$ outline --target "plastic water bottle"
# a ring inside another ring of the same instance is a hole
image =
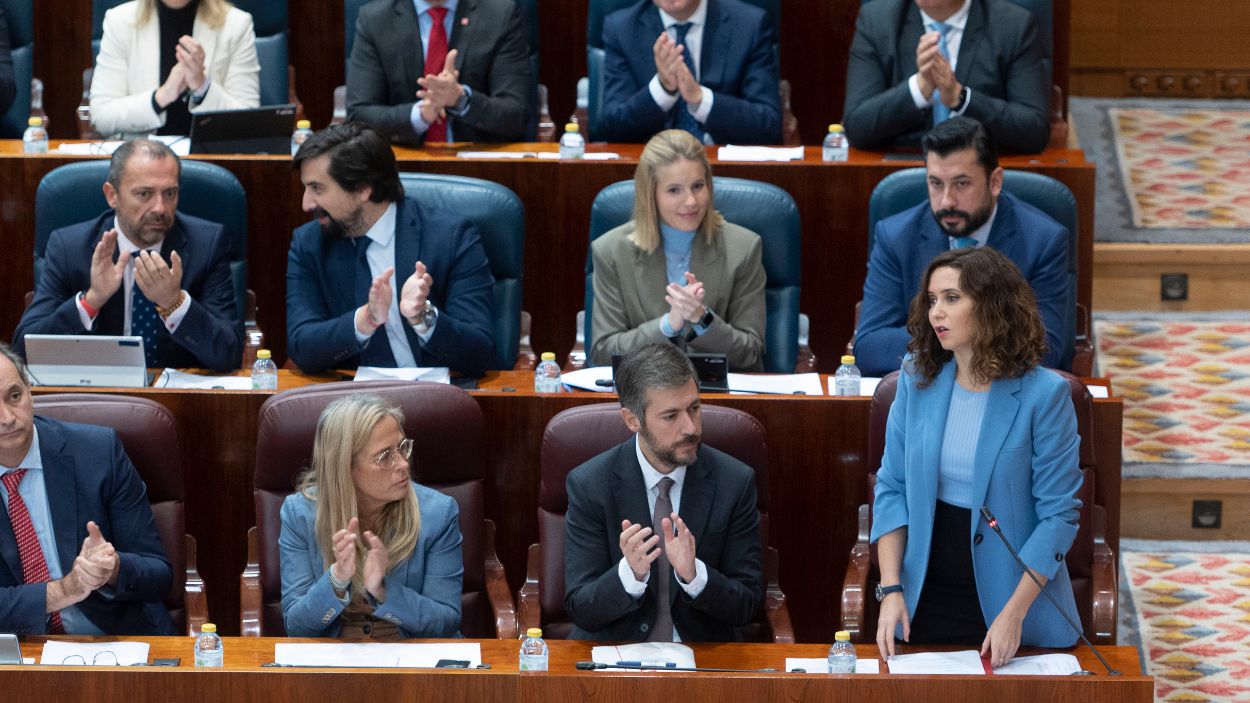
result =
[[[33,116],[28,119],[28,126],[23,135],[23,149],[25,154],[48,154],[48,135],[41,117]]]
[[[261,349],[257,351],[257,357],[251,371],[252,390],[276,390],[278,385],[276,364],[272,360],[270,350]]]
[[[221,668],[224,664],[224,650],[222,640],[217,634],[215,624],[205,623],[201,628],[201,634],[196,638],[194,646],[194,658],[195,668],[208,667]]]
[[[562,391],[561,371],[555,360],[555,355],[551,352],[544,352],[541,356],[541,360],[535,369],[534,390],[538,393],[557,393]]]
[[[542,638],[542,630],[538,628],[528,628],[525,639],[521,642],[519,661],[519,668],[520,672],[548,671],[548,646]]]
[[[828,132],[823,141],[822,150],[822,159],[826,162],[847,162],[849,153],[849,146],[841,124],[829,124]]]
[[[580,133],[580,129],[578,123],[568,122],[565,127],[565,131],[560,140],[559,155],[561,159],[579,159],[583,158],[585,147],[585,142],[583,137]]]
[[[292,134],[290,143],[291,155],[294,157],[300,148],[313,134],[310,121],[305,119],[297,121],[295,130]]]
[[[851,642],[849,631],[838,631],[835,635],[835,641],[828,652],[828,674],[854,674],[856,669],[856,654],[854,646]]]
[[[841,359],[841,365],[835,373],[835,396],[860,396],[861,372],[855,364],[855,357],[851,355],[843,355]]]

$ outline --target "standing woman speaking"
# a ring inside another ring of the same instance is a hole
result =
[[[1067,381],[1038,364],[1045,350],[1044,331],[1031,289],[1011,260],[990,248],[966,248],[940,253],[928,266],[907,318],[911,338],[887,424],[885,451],[877,477],[871,539],[877,543],[880,574],[877,640],[883,659],[894,653],[895,638],[912,643],[978,645],[994,667],[1007,663],[1021,645],[1067,647],[1078,637],[1050,604],[1037,605],[1039,589],[979,519],[983,505],[1001,520],[1001,528],[1026,564],[1074,621],[1078,618],[1064,558],[1078,531],[1079,437]]]

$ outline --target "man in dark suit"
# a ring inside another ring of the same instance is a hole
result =
[[[953,118],[934,128],[923,140],[929,189],[929,201],[880,221],[875,226],[855,345],[856,364],[866,376],[882,376],[899,368],[911,336],[906,328],[909,307],[929,262],[942,251],[965,246],[990,246],[1002,252],[1017,265],[1033,289],[1046,331],[1047,350],[1041,365],[1059,369],[1075,311],[1069,308],[1068,271],[1069,233],[1063,226],[1038,209],[1002,191],[1003,175],[990,135],[979,123],[968,118]]]
[[[750,622],[762,602],[763,590],[757,496],[753,470],[730,456],[700,444],[702,427],[696,375],[687,358],[672,344],[647,344],[623,359],[615,375],[624,422],[637,436],[585,463],[568,474],[565,553],[566,609],[575,625],[571,636],[576,639],[640,641],[733,641],[736,628]]]
[[[22,634],[135,635],[175,635],[163,598],[171,587],[172,571],[159,538],[144,485],[112,429],[63,422],[35,416],[28,378],[21,357],[0,343],[0,490],[6,514],[0,521],[0,631]]]
[[[707,143],[775,144],[781,141],[781,116],[773,23],[765,11],[739,0],[641,0],[635,5],[613,12],[604,20],[603,37],[605,51],[603,107],[598,111],[593,138],[616,142],[643,142],[667,127],[686,129]]]
[[[1044,150],[1050,135],[1047,116],[1050,88],[1033,16],[1028,10],[1003,0],[872,0],[861,7],[849,56],[844,124],[851,145],[865,149],[886,149],[894,146],[915,148],[924,132],[947,116],[967,115],[983,123],[1004,151],[1034,153]]]
[[[24,334],[99,335],[133,335],[143,337],[148,367],[204,367],[219,370],[238,369],[241,360],[243,331],[238,315],[229,265],[227,237],[221,225],[176,212],[179,194],[180,160],[166,144],[139,138],[121,145],[113,154],[104,191],[110,209],[95,219],[52,232],[45,250],[45,260],[32,303],[24,313],[14,334],[14,347],[24,355]]]
[[[287,327],[289,356],[305,371],[318,371],[326,368],[444,366],[468,376],[481,376],[496,354],[492,331],[492,292],[494,281],[476,227],[453,212],[424,207],[404,194],[391,147],[379,130],[354,122],[332,126],[313,135],[299,150],[294,160],[305,188],[302,208],[317,218],[295,230],[290,247],[287,272]]]
[[[375,0],[360,9],[346,83],[348,118],[370,124],[394,140],[407,143],[460,141],[465,142],[496,142],[523,141],[533,108],[529,103],[531,75],[528,46],[520,11],[513,0],[415,0]]]

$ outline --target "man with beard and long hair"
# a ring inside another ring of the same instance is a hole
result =
[[[565,522],[565,607],[574,624],[571,639],[631,641],[734,641],[736,628],[750,623],[763,599],[763,587],[756,486],[752,468],[714,448],[700,445],[702,426],[696,375],[686,356],[670,343],[651,343],[624,357],[615,375],[624,423],[636,435],[571,471],[566,480],[568,505]]]
[[[287,327],[289,355],[305,371],[314,372],[329,368],[443,366],[467,376],[481,376],[496,355],[492,329],[492,290],[494,282],[476,226],[456,213],[427,207],[404,195],[391,145],[382,134],[365,124],[349,122],[319,131],[303,144],[293,160],[304,187],[303,210],[316,218],[295,230],[289,250],[287,273]]]
[[[1045,329],[1047,347],[1040,365],[1060,369],[1075,310],[1068,309],[1069,234],[1066,228],[1038,209],[1003,191],[1003,175],[991,135],[977,120],[957,116],[936,126],[923,139],[928,187],[928,202],[876,222],[855,341],[856,363],[865,375],[882,376],[899,369],[910,337],[906,329],[907,305],[916,296],[918,284],[929,262],[943,251],[970,246],[989,246],[1008,256],[1018,267],[1034,291]]]
[[[230,270],[228,240],[222,225],[177,212],[181,167],[179,159],[164,143],[137,138],[122,145],[113,153],[103,190],[110,209],[92,220],[56,230],[49,237],[34,299],[23,315],[14,334],[14,350],[23,355],[25,334],[96,335],[131,335],[143,337],[147,367],[203,367],[218,370],[238,369],[241,360],[244,332],[237,311]]]

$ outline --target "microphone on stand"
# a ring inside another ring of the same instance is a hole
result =
[[[1085,636],[1082,629],[1060,606],[1051,594],[1045,590],[1043,585],[1032,571],[1022,560],[1001,530],[996,519],[987,507],[983,505],[980,509],[981,516],[985,522],[1000,538],[1013,558],[1036,585],[1041,593],[1046,597],[1055,609],[1064,618],[1085,644],[1095,655],[1106,669],[1108,674],[1114,676],[1120,676],[1121,672],[1111,667],[1103,656]],[[1083,670],[1074,673],[1080,675],[1093,675],[1093,672]]]
[[[666,664],[652,664],[638,665],[618,663],[614,664],[597,663],[592,661],[580,661],[575,664],[577,670],[590,670],[623,669],[649,671],[670,671],[725,673],[775,673],[780,670],[774,668],[752,669],[718,668],[702,667],[673,667]]]

